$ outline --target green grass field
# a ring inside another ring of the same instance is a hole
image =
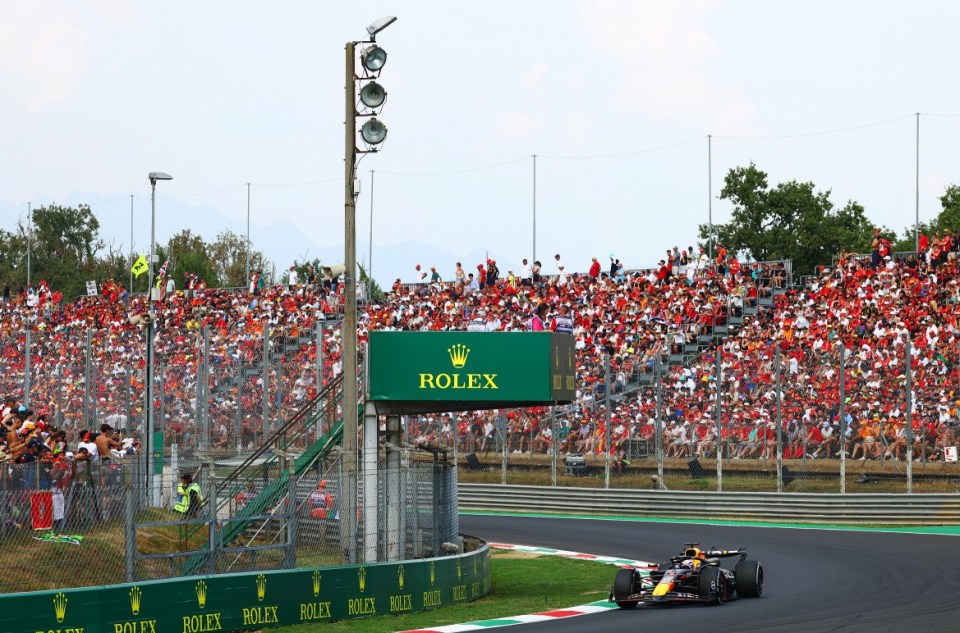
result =
[[[613,566],[594,562],[579,561],[552,556],[540,556],[523,553],[493,550],[491,566],[493,588],[488,596],[470,603],[430,611],[399,616],[383,616],[354,620],[347,620],[323,625],[323,631],[347,631],[359,633],[377,633],[445,625],[533,613],[585,604],[606,598],[617,568]],[[280,633],[316,633],[318,624],[281,627],[268,630]]]

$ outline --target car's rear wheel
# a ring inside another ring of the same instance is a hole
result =
[[[699,577],[698,595],[701,599],[711,604],[719,604],[727,600],[728,596],[728,591],[726,581],[723,577],[719,568],[715,567],[702,567]]]
[[[636,581],[636,574],[635,570],[629,569],[622,569],[617,572],[613,587],[613,598],[619,608],[626,609],[631,609],[637,606],[637,602],[622,600],[633,594]]]
[[[740,597],[761,597],[763,589],[764,575],[762,566],[759,562],[747,560],[737,563],[734,572],[736,582],[737,592]]]

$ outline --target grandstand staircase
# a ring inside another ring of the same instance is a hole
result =
[[[294,336],[284,335],[271,339],[267,360],[268,364],[272,366],[280,363],[285,356],[297,353],[316,342],[315,333],[310,332]],[[248,383],[252,378],[263,375],[263,361],[252,364],[240,365],[238,370],[229,380],[225,380],[217,384],[211,391],[211,395],[215,398],[239,388]]]
[[[228,546],[249,529],[264,521],[263,516],[269,514],[282,504],[289,490],[291,477],[298,483],[316,465],[327,457],[343,439],[343,419],[337,420],[328,431],[315,440],[311,439],[322,419],[335,417],[324,413],[337,410],[337,403],[342,399],[342,375],[336,378],[280,427],[238,466],[217,482],[216,492],[217,516],[226,519],[217,531],[215,547],[219,549]],[[266,485],[245,505],[238,511],[231,513],[231,505],[238,494],[246,490],[248,482],[266,481]],[[209,560],[206,554],[196,554],[186,559],[179,570],[182,576],[202,573]],[[197,516],[204,517],[209,516],[210,510],[208,498]],[[192,531],[204,530],[204,525],[197,525]],[[300,452],[295,458],[287,459],[288,455]]]
[[[670,367],[677,366],[686,366],[697,360],[704,351],[715,348],[719,344],[728,336],[737,332],[744,322],[745,318],[755,316],[763,309],[772,309],[775,297],[786,292],[787,288],[774,288],[771,296],[758,298],[756,305],[744,305],[740,315],[729,314],[724,324],[711,327],[708,332],[703,332],[698,335],[695,341],[686,343],[681,354],[668,354],[667,362]],[[639,376],[640,386],[654,382],[654,372],[647,372]]]

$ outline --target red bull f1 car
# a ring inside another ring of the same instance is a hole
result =
[[[640,604],[695,602],[718,604],[735,598],[760,597],[763,590],[764,574],[761,563],[747,559],[747,554],[744,548],[734,550],[700,549],[698,543],[687,543],[682,554],[660,564],[651,566],[648,579],[635,568],[618,570],[609,598],[621,608],[630,609]],[[721,559],[740,557],[733,569],[721,567]]]

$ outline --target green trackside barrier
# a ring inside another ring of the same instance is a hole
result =
[[[480,549],[463,555],[401,562],[218,575],[95,587],[0,595],[0,630],[4,633],[200,633],[249,629],[427,610],[472,600],[487,594],[491,588],[490,548],[484,544]]]

